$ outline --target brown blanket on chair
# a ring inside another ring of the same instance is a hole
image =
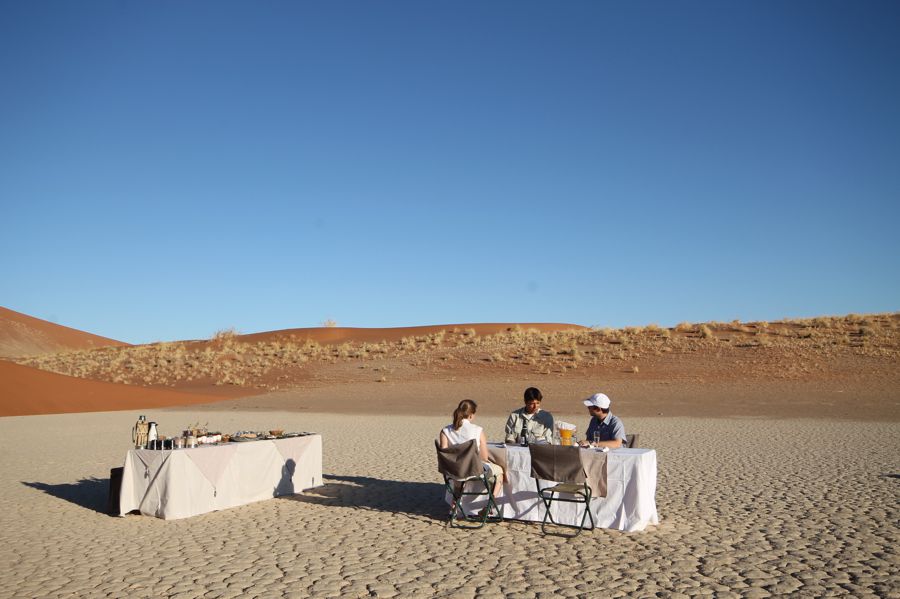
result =
[[[586,482],[591,489],[592,497],[605,497],[607,493],[607,454],[590,450],[579,449],[574,447],[550,446],[533,446],[531,452],[533,477],[555,482],[578,483]]]
[[[459,480],[484,474],[483,463],[478,454],[475,444],[475,440],[471,440],[442,449],[439,442],[435,440],[438,458],[438,471],[450,478]]]

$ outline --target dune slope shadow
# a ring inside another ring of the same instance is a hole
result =
[[[329,506],[358,508],[424,517],[436,520],[442,520],[446,518],[448,508],[444,501],[445,485],[436,483],[386,480],[361,476],[346,476],[326,474],[323,476],[324,486],[311,489],[286,499]]]
[[[110,480],[90,477],[73,483],[50,484],[39,482],[32,482],[22,481],[23,485],[39,490],[58,498],[68,501],[84,508],[106,514]]]

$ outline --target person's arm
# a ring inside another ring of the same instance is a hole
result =
[[[595,447],[607,447],[611,449],[624,447],[626,437],[624,427],[620,420],[616,419],[613,434],[613,439],[608,441],[604,441],[594,444]]]
[[[584,447],[589,447],[593,445],[591,441],[595,424],[595,419],[592,417],[589,422],[585,435],[584,439],[578,442],[579,446]]]
[[[623,439],[615,439],[608,441],[603,441],[591,444],[592,446],[600,448],[601,447],[607,447],[611,449],[618,448],[623,446]]]
[[[517,414],[514,412],[509,416],[505,426],[505,440],[508,442],[514,442],[518,433],[515,427],[517,419]]]
[[[442,431],[439,436],[439,440],[440,446],[442,449],[446,449],[450,446],[449,441],[446,436],[442,429]]]
[[[479,449],[479,454],[483,462],[489,462],[489,456],[486,437],[483,429],[480,436]]]

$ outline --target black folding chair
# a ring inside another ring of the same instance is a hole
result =
[[[581,458],[581,451],[577,446],[529,445],[531,460],[531,475],[535,480],[539,496],[545,507],[545,512],[541,527],[542,533],[558,536],[571,537],[577,536],[584,529],[586,520],[590,519],[592,530],[595,526],[593,516],[590,510],[591,490],[587,482],[587,478]],[[555,501],[580,504],[584,504],[584,512],[579,525],[562,524],[555,521],[551,512],[551,505]],[[547,533],[547,522],[549,518],[551,525],[578,529],[573,535],[567,535],[557,532]],[[554,481],[553,485],[541,489],[540,480]]]
[[[476,529],[481,528],[487,521],[496,522],[502,521],[502,514],[496,504],[493,494],[494,476],[484,469],[484,465],[478,453],[475,440],[471,440],[446,448],[441,448],[437,440],[435,440],[438,462],[438,470],[444,477],[446,488],[453,498],[448,519],[449,527]],[[475,516],[466,515],[461,504],[464,496],[487,496],[487,505],[481,513]],[[471,523],[476,525],[460,523]]]

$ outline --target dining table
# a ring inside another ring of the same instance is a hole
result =
[[[184,518],[285,495],[289,495],[322,485],[322,435],[309,433],[290,437],[203,445],[193,448],[166,450],[132,449],[126,453],[119,502],[119,514],[123,515],[135,511],[167,520]]]
[[[592,496],[589,505],[596,527],[632,532],[644,530],[648,525],[657,525],[659,521],[655,500],[657,477],[657,455],[654,449],[617,448],[606,451],[590,448],[580,448],[581,459]],[[536,481],[531,474],[531,457],[528,447],[498,443],[488,443],[488,452],[491,461],[502,466],[505,472],[502,493],[495,500],[505,519],[540,522],[544,519],[545,507],[537,492]],[[571,525],[580,523],[584,508],[583,504],[553,502],[551,512],[556,522]],[[462,506],[466,513],[475,513],[486,505],[486,496],[466,496]],[[556,481],[542,481],[541,488],[546,487]]]

